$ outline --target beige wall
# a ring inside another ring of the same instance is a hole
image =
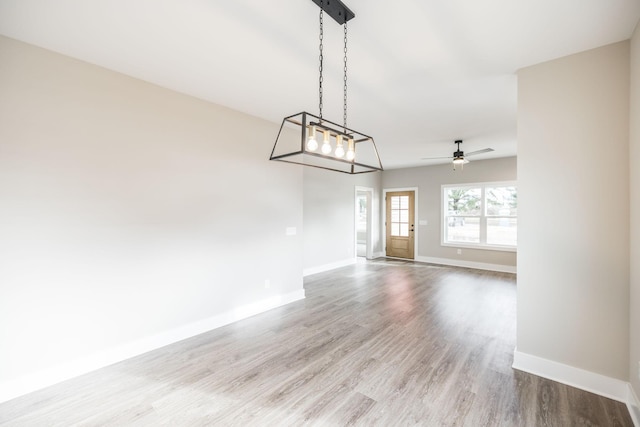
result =
[[[377,172],[355,175],[350,175],[308,167],[304,171],[304,268],[312,271],[316,268],[320,268],[354,260],[355,256],[355,186],[374,188],[373,207],[371,214],[372,226],[372,240],[373,252],[381,252],[380,221],[379,215],[380,209],[381,173]]]
[[[441,246],[441,185],[480,182],[511,181],[517,180],[516,157],[477,161],[473,161],[466,165],[463,170],[453,171],[451,164],[413,168],[389,170],[383,173],[383,185],[385,189],[413,187],[418,187],[418,215],[416,227],[418,234],[418,249],[416,256],[451,260],[457,262],[468,262],[510,267],[516,267],[516,252],[473,249],[464,248],[459,256],[455,247]],[[427,225],[418,225],[420,220],[427,220]]]
[[[0,384],[122,345],[263,302],[302,292],[302,168],[267,160],[279,126],[0,36],[0,349]],[[285,236],[286,227],[297,227],[297,236]]]
[[[640,157],[640,22],[631,41],[631,74],[630,121],[630,201],[631,205],[630,238],[631,245],[630,252],[630,265],[631,269],[630,288],[630,380],[635,391],[636,396],[640,397],[640,366],[640,237],[640,193],[640,173],[637,162]]]
[[[518,72],[518,152],[519,219],[518,284],[518,351],[626,381],[629,375],[629,166],[625,159],[629,138],[629,43],[625,41],[523,69]]]

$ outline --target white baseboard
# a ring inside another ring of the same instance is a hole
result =
[[[303,270],[303,276],[308,276],[314,274],[324,272],[354,264],[357,262],[357,257],[352,257],[354,258],[350,258],[335,262],[314,267],[311,267]]]
[[[32,373],[16,379],[0,383],[0,403],[104,367],[200,334],[252,316],[289,303],[305,298],[305,293],[302,289],[288,294],[279,295],[254,303],[241,306],[221,314],[199,321],[195,322],[129,343],[107,349],[98,353],[44,370]]]
[[[629,398],[629,383],[624,381],[599,374],[532,355],[520,352],[516,349],[514,352],[514,357],[513,368],[593,393],[621,402],[627,403]]]
[[[484,263],[468,261],[443,258],[416,256],[415,261],[427,263],[437,264],[460,267],[469,268],[492,271],[511,273],[517,273],[517,267],[515,266],[504,265],[498,264]]]
[[[640,427],[640,400],[634,391],[633,387],[629,384],[628,392],[627,407],[630,413],[633,422],[635,427]]]

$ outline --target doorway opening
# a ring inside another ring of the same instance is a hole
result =
[[[373,188],[363,187],[355,187],[355,254],[359,258],[373,259],[372,236],[372,210]]]

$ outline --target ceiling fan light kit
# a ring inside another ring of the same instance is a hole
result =
[[[339,0],[312,0],[320,9],[319,82],[319,116],[304,111],[284,118],[270,156],[270,160],[280,161],[350,174],[368,173],[383,170],[375,143],[372,137],[347,127],[347,22],[356,16]],[[323,21],[324,11],[344,28],[344,70],[343,125],[338,124],[323,118],[323,38],[324,34]],[[322,145],[318,142],[322,139]]]
[[[463,168],[463,164],[468,163],[468,159],[467,162],[464,157],[464,152],[460,150],[460,144],[464,141],[460,140],[457,140],[453,143],[457,144],[457,150],[454,152],[453,157],[453,169],[456,170],[456,166],[459,165],[462,170]]]

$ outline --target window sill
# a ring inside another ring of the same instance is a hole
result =
[[[445,247],[460,248],[471,249],[486,250],[506,252],[517,252],[517,247],[508,246],[486,245],[476,244],[454,243],[449,243],[441,242],[441,246]]]

